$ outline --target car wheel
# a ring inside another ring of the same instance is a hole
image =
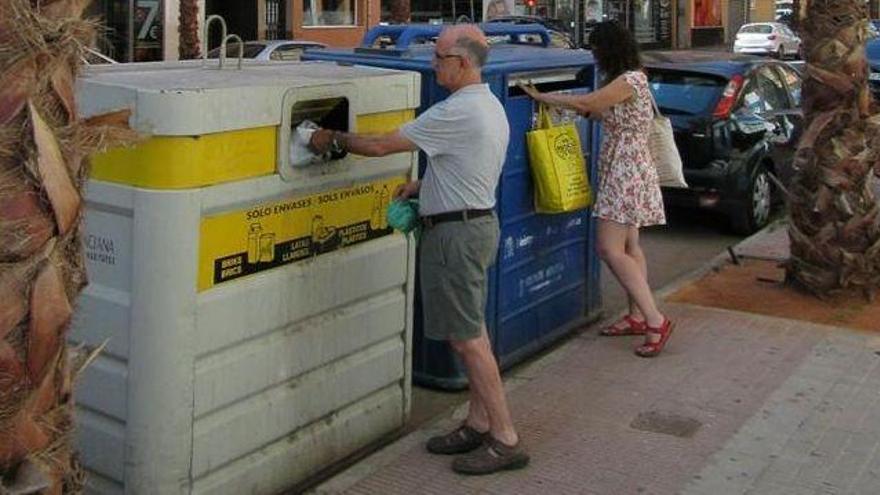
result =
[[[739,212],[734,216],[732,224],[734,231],[739,234],[751,234],[766,226],[769,221],[772,208],[772,187],[767,169],[761,164],[751,178],[747,197]]]

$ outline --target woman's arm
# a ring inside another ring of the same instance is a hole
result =
[[[532,86],[520,86],[522,90],[538,102],[554,106],[571,109],[583,115],[599,115],[618,103],[624,102],[636,94],[633,88],[622,75],[609,84],[594,92],[576,95],[564,94],[546,94],[540,92]]]

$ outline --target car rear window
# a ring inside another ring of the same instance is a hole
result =
[[[244,43],[243,58],[255,58],[267,45],[260,43]],[[237,58],[238,56],[239,45],[237,42],[227,43],[226,57],[231,58]],[[215,48],[208,53],[208,58],[219,58],[220,48]]]
[[[671,115],[702,115],[711,113],[726,85],[726,79],[717,76],[690,72],[663,70],[649,70],[649,83],[658,105],[663,113]]]
[[[746,25],[741,28],[739,32],[744,33],[771,34],[773,30],[772,26],[766,25]]]

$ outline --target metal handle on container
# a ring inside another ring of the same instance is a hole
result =
[[[386,36],[390,37],[398,50],[406,50],[414,41],[436,38],[446,26],[425,24],[378,26],[368,31],[360,46],[367,48],[372,46],[379,37]],[[541,46],[546,47],[550,46],[550,35],[546,28],[539,24],[523,24],[519,25],[504,23],[485,23],[478,25],[486,36],[510,36],[515,43],[518,35],[538,35],[541,39]]]
[[[238,54],[237,70],[242,70],[242,65],[244,49],[244,43],[242,39],[238,35],[234,34],[230,34],[224,38],[222,46],[225,52],[227,44],[227,40],[231,38],[237,41],[239,45]],[[221,69],[222,67],[222,61],[221,63]]]
[[[360,47],[368,48],[371,47],[380,37],[387,36],[394,41],[405,31],[411,28],[411,25],[407,25],[387,25],[377,26],[371,29],[365,34]]]
[[[208,44],[208,37],[211,24],[213,20],[219,20],[221,24],[221,41],[219,61],[219,68],[222,68],[225,60],[226,52],[227,26],[225,21],[222,16],[216,15],[211,15],[206,18],[203,31],[202,42],[202,65],[204,68],[207,64]]]
[[[543,25],[535,23],[529,24],[525,24],[493,23],[480,23],[480,27],[486,36],[511,36],[513,41],[516,42],[515,36],[524,35],[538,35],[542,40],[541,46],[546,47],[550,46],[550,36],[548,31]]]

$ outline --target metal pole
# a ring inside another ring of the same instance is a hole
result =
[[[128,23],[128,62],[135,62],[134,56],[135,38],[136,37],[134,21],[135,17],[135,0],[129,0]]]

